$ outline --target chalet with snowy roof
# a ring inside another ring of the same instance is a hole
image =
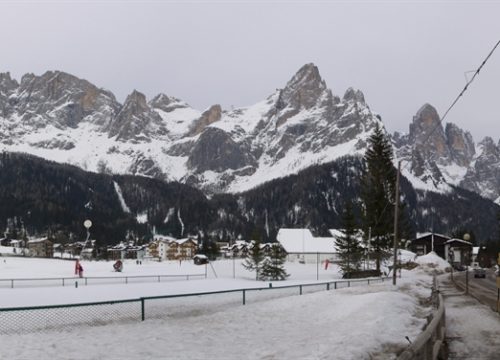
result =
[[[169,243],[169,247],[167,253],[167,260],[185,260],[192,259],[196,252],[198,248],[197,241],[191,238],[187,238],[178,240]]]
[[[470,265],[472,260],[473,248],[472,243],[464,240],[454,238],[447,241],[444,246],[445,248],[445,258],[450,264],[455,265]]]
[[[122,242],[112,247],[108,247],[107,251],[108,259],[111,260],[121,260],[125,259],[127,244],[126,244]]]
[[[159,235],[154,235],[154,239],[149,243],[145,249],[145,258],[152,258],[160,260],[185,260],[192,259],[198,249],[198,244],[196,240],[190,237],[182,239],[177,239],[169,236]]]
[[[23,240],[12,239],[10,242],[10,246],[14,247],[15,248],[25,248],[26,242]]]
[[[229,248],[229,250],[234,257],[239,257],[243,258],[246,257],[251,246],[251,242],[248,242],[244,240],[236,240]]]
[[[157,256],[152,256],[161,260],[167,260],[168,258],[168,253],[170,248],[170,244],[177,241],[177,239],[169,236],[160,235],[156,235],[155,234],[153,243],[156,244],[157,249],[156,250],[155,255]],[[152,248],[152,243],[149,247],[150,253]]]
[[[287,253],[287,261],[297,261],[307,263],[315,263],[325,261],[323,260],[335,261],[337,252],[335,245],[335,241],[334,237],[313,237],[313,236],[309,229],[289,229],[281,228],[277,235],[277,240]]]
[[[433,251],[439,256],[444,259],[446,259],[445,250],[445,243],[451,239],[450,237],[441,234],[433,233],[427,232],[429,233],[417,234],[416,239],[412,240],[410,245],[409,250],[415,253],[419,256],[425,255]]]
[[[64,245],[62,250],[61,251],[61,256],[64,257],[74,258],[75,256],[79,256],[84,246],[84,242],[72,242],[74,243],[69,243]]]
[[[51,258],[53,257],[54,253],[53,247],[53,243],[47,238],[42,238],[38,239],[32,239],[27,241],[27,246],[30,256],[38,257]]]
[[[141,259],[145,258],[147,245],[135,245],[132,243],[122,242],[114,246],[107,249],[108,258],[111,260],[136,259]]]

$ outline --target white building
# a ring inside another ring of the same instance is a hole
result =
[[[337,252],[335,245],[335,237],[313,237],[313,236],[309,229],[287,229],[281,228],[276,236],[278,241],[288,254],[287,256],[287,260],[292,262],[297,261],[304,263],[319,263],[328,259],[330,261],[335,261]]]

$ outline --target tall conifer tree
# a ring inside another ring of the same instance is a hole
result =
[[[265,256],[260,246],[261,243],[260,240],[254,240],[252,245],[249,250],[246,258],[242,265],[246,269],[250,271],[256,271],[256,280],[259,280],[261,275],[261,271],[263,263]]]
[[[371,228],[371,248],[375,254],[376,260],[376,268],[379,272],[382,253],[390,248],[393,231],[393,222],[394,194],[396,178],[396,170],[393,165],[393,156],[391,144],[378,124],[377,124],[372,135],[370,136],[367,150],[364,157],[365,163],[365,170],[362,181],[363,189],[362,195],[364,204],[364,221],[365,233],[368,233],[368,229]]]
[[[340,264],[341,270],[345,277],[349,277],[352,272],[359,270],[360,266],[360,262],[362,255],[362,250],[360,245],[355,236],[357,232],[357,226],[352,207],[352,203],[349,201],[345,204],[345,208],[342,217],[342,227],[343,235],[336,238],[335,242],[340,258]]]
[[[261,277],[262,279],[277,280],[285,280],[289,275],[286,271],[285,267],[286,253],[285,251],[279,243],[272,243],[270,251],[270,256],[266,257],[263,263],[261,272],[262,276]]]

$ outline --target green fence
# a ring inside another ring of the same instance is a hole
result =
[[[61,305],[5,308],[0,308],[0,334],[11,334],[44,331],[49,330],[61,331],[78,326],[97,326],[120,322],[132,322],[143,321],[147,319],[158,319],[179,318],[199,313],[205,314],[218,312],[230,306],[243,305],[272,299],[309,293],[336,289],[379,282],[383,282],[384,278],[345,280],[320,283],[279,286],[273,286],[271,282],[267,287],[238,289],[173,295],[158,296],[124,300]]]
[[[0,279],[0,288],[11,288],[45,286],[74,286],[106,284],[122,284],[146,282],[156,282],[178,280],[188,280],[196,278],[207,278],[206,272],[205,274],[190,274],[168,275],[151,275],[129,276],[88,277],[82,277],[42,278],[27,278],[5,279]]]

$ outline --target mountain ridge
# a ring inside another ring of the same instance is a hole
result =
[[[363,154],[371,131],[377,123],[383,127],[380,116],[371,110],[360,90],[347,89],[342,97],[333,94],[313,63],[303,65],[285,85],[257,104],[226,111],[216,104],[202,112],[192,108],[182,100],[161,93],[149,100],[139,91],[133,90],[122,105],[112,93],[67,73],[51,70],[39,76],[27,74],[18,82],[7,73],[0,74],[0,150],[17,151],[35,154],[47,159],[76,165],[86,170],[155,177],[169,181],[180,181],[196,187],[208,194],[246,191],[268,181],[295,173],[313,165],[329,162],[345,155]],[[500,173],[484,170],[500,164],[498,156],[500,145],[490,144],[478,151],[471,134],[450,123],[443,127],[436,109],[426,103],[417,112],[407,134],[395,133],[392,137],[396,160],[405,160],[409,165],[406,175],[420,188],[441,192],[449,185],[456,185],[476,192],[500,203]]]

